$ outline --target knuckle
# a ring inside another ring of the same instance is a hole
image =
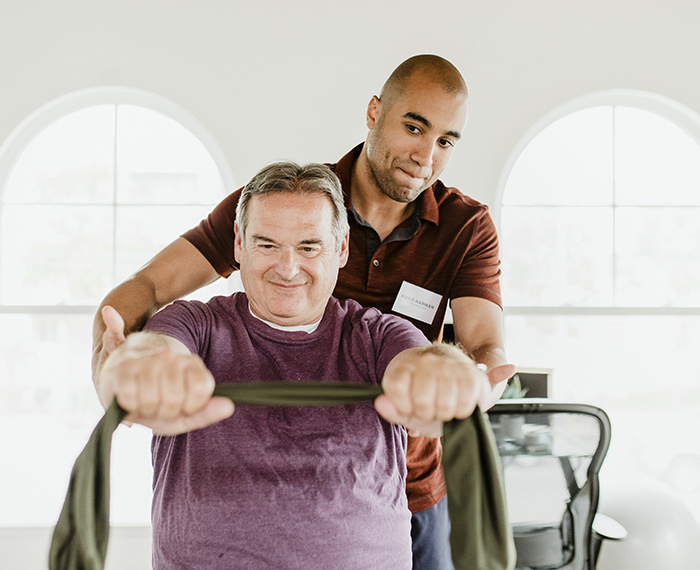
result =
[[[415,415],[423,419],[429,419],[435,414],[435,405],[433,399],[429,398],[427,394],[419,394],[414,397],[413,406],[413,411]]]
[[[170,389],[164,391],[160,407],[160,416],[166,419],[173,419],[179,415],[182,409],[183,397],[182,391],[172,386]]]
[[[441,399],[437,402],[436,409],[436,418],[442,421],[448,421],[452,419],[455,414],[455,402]]]

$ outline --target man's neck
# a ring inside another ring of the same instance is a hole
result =
[[[258,320],[277,330],[289,332],[295,332],[302,331],[310,334],[316,330],[320,324],[322,319],[320,319],[311,324],[299,325],[284,325],[272,322],[264,319],[255,314],[249,302],[248,304],[248,308],[251,315]]]
[[[414,214],[416,207],[416,202],[404,203],[396,201],[385,195],[371,174],[364,149],[354,165],[350,192],[352,204],[356,212],[373,227],[382,241],[397,227]]]

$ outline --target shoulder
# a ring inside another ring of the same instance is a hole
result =
[[[230,296],[216,296],[206,302],[195,300],[177,300],[162,309],[149,319],[145,327],[152,329],[158,327],[165,323],[172,324],[181,323],[185,326],[195,321],[200,322],[210,322],[226,315],[230,314],[236,310],[239,293],[235,293]]]
[[[368,323],[376,321],[382,314],[377,308],[365,308],[356,301],[351,299],[340,300],[333,296],[331,296],[328,303],[326,314],[330,312],[343,327],[352,326],[363,323]]]
[[[373,344],[381,343],[390,338],[401,339],[413,346],[419,346],[428,342],[422,332],[409,321],[397,315],[384,313],[373,307],[364,307],[352,299],[348,299],[341,301],[332,296],[329,302],[334,308],[336,315],[341,319],[343,330],[356,334],[365,335],[372,340]]]
[[[446,186],[442,181],[437,180],[432,189],[437,204],[441,211],[453,208],[457,208],[466,212],[471,212],[475,215],[487,215],[489,210],[488,206],[476,200],[465,194],[455,187]]]
[[[495,224],[491,216],[488,206],[466,195],[456,188],[445,186],[439,179],[431,189],[433,195],[426,200],[434,199],[433,208],[437,209],[437,214],[433,219],[441,229],[450,235],[456,232],[461,234],[465,232],[471,236],[476,234],[490,239],[495,237],[497,233]]]
[[[193,353],[198,354],[204,358],[208,352],[211,339],[228,330],[233,330],[239,305],[237,293],[229,297],[215,297],[206,303],[196,300],[187,301],[179,300],[164,308],[149,319],[144,329],[166,335],[176,339],[183,343]]]

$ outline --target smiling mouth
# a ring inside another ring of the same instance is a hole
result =
[[[304,284],[302,283],[296,284],[292,284],[273,282],[269,282],[270,284],[279,289],[286,291],[293,291],[302,288]]]

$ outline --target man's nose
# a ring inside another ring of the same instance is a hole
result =
[[[275,269],[280,277],[286,280],[292,280],[299,272],[299,257],[296,251],[292,248],[282,248],[279,253]]]
[[[434,159],[434,155],[436,146],[433,141],[429,140],[428,137],[425,137],[419,141],[413,151],[411,158],[423,168],[428,168],[432,166]]]

